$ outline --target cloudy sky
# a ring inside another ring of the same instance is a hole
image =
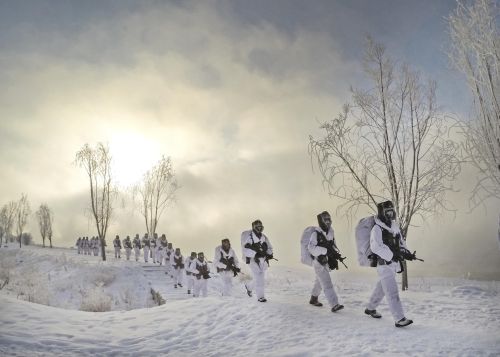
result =
[[[86,143],[108,142],[113,158],[116,179],[124,191],[163,155],[171,156],[182,188],[177,202],[161,220],[159,230],[186,251],[203,250],[210,253],[225,235],[235,242],[255,218],[262,219],[280,261],[290,264],[298,262],[300,233],[305,226],[315,223],[316,214],[325,209],[334,212],[339,203],[323,190],[319,174],[312,171],[307,137],[319,134],[319,123],[333,118],[350,96],[349,87],[365,87],[361,63],[366,34],[385,44],[390,54],[402,62],[407,62],[438,82],[438,100],[444,112],[465,116],[470,112],[468,92],[461,76],[450,69],[446,55],[446,18],[455,6],[455,1],[387,1],[263,1],[16,1],[0,0],[0,205],[27,194],[34,210],[44,201],[54,210],[56,243],[69,246],[78,236],[95,234],[85,212],[89,200],[85,173],[72,164],[76,151]],[[430,219],[412,229],[409,244],[427,258],[426,269],[447,268],[460,261],[460,271],[500,272],[500,255],[496,241],[499,203],[494,202],[469,214],[466,202],[473,183],[473,171],[465,169],[456,184],[459,191],[449,196],[458,212]],[[120,198],[109,234],[122,236],[145,232],[139,213],[126,198]],[[354,268],[353,228],[341,217],[333,216],[340,247],[350,256]],[[29,228],[39,240],[34,218]],[[478,257],[485,263],[478,267]]]

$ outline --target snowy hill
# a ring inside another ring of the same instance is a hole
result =
[[[382,304],[379,310],[384,318],[377,320],[363,314],[364,306],[376,281],[376,273],[368,270],[366,274],[355,274],[344,271],[332,273],[341,302],[346,309],[334,314],[325,306],[320,308],[307,304],[314,275],[306,266],[288,267],[272,264],[268,272],[267,291],[268,303],[260,303],[246,295],[242,282],[235,281],[232,297],[221,297],[218,292],[220,280],[215,276],[209,280],[209,298],[193,298],[182,289],[173,289],[171,278],[158,268],[145,269],[142,262],[116,260],[110,254],[107,262],[102,263],[98,257],[77,255],[74,250],[25,247],[20,249],[0,249],[0,284],[8,276],[9,282],[0,292],[0,356],[66,356],[70,355],[119,356],[249,356],[253,355],[272,356],[391,355],[425,356],[438,355],[492,356],[500,354],[500,282],[442,278],[426,278],[410,277],[410,291],[400,293],[407,316],[415,320],[414,324],[404,329],[395,328],[387,306]],[[150,287],[161,288],[167,301],[163,306],[155,306],[150,295]],[[108,312],[77,311],[96,302],[109,302]],[[32,303],[24,300],[35,301],[46,305]]]

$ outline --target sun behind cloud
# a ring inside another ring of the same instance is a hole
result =
[[[109,135],[109,145],[113,161],[112,165],[116,181],[120,187],[128,187],[138,182],[147,171],[159,160],[161,151],[156,142],[138,133],[127,131],[122,131]]]

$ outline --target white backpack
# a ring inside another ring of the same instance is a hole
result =
[[[244,253],[244,249],[245,243],[249,236],[251,235],[252,231],[253,230],[248,230],[241,233],[241,242],[242,258],[244,262],[246,261],[246,257]]]
[[[316,227],[312,226],[308,226],[303,232],[300,240],[301,252],[301,262],[306,265],[311,266],[312,266],[313,258],[310,253],[308,249],[308,245],[310,240],[310,238],[313,232],[316,231]]]
[[[368,216],[360,220],[356,226],[355,231],[356,245],[357,249],[358,263],[362,266],[370,266],[371,262],[368,256],[372,254],[370,247],[370,237],[371,231],[375,223],[374,216]]]

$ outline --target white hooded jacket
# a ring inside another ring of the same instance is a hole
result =
[[[235,252],[231,247],[227,253],[222,249],[222,245],[220,245],[216,247],[214,256],[214,260],[213,260],[215,268],[224,269],[226,269],[226,264],[222,263],[221,260],[221,254],[224,259],[228,259],[232,257],[234,260],[234,266],[239,269],[239,262]]]
[[[394,237],[400,234],[400,247],[407,249],[406,243],[402,236],[400,232],[400,228],[397,222],[393,221],[390,228],[375,216],[375,224],[372,229],[370,235],[370,248],[373,253],[377,255],[381,258],[387,261],[391,261],[393,257],[393,254],[389,247],[383,243],[382,234],[382,228],[383,228],[390,232]]]
[[[250,258],[254,258],[256,253],[257,252],[252,249],[248,248],[245,248],[245,245],[249,243],[252,245],[254,243],[261,243],[261,244],[265,242],[267,245],[267,250],[266,254],[270,255],[273,254],[273,249],[268,238],[262,233],[261,237],[259,238],[253,233],[255,232],[251,232],[251,233],[246,239],[243,243],[243,252],[244,256]]]
[[[318,244],[318,242],[317,238],[318,232],[320,232],[325,236],[328,241],[332,241],[332,239],[334,243],[334,247],[336,247],[336,245],[334,237],[334,232],[333,228],[330,228],[328,234],[318,227],[311,235],[308,246],[308,249],[311,255],[313,255],[315,258],[321,255],[323,255],[327,254],[327,248],[316,245]]]

